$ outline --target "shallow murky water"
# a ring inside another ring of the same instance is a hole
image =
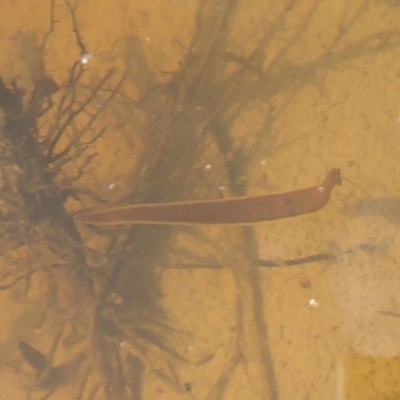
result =
[[[0,399],[201,399],[400,399],[400,277],[397,248],[400,244],[398,162],[400,143],[399,107],[400,5],[395,1],[312,1],[164,0],[149,2],[79,0],[75,3],[60,0],[39,3],[3,1],[1,15],[0,103],[2,127],[0,139],[0,302]],[[323,209],[291,218],[290,206],[285,218],[244,226],[211,224],[207,226],[129,225],[100,227],[73,223],[72,216],[79,211],[137,203],[158,203],[264,195],[317,187],[332,168],[340,168],[343,180]]]

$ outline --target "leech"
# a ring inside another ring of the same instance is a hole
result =
[[[223,225],[249,225],[261,222],[291,217],[314,212],[325,206],[328,202],[335,185],[341,185],[341,176],[340,169],[332,169],[326,176],[323,182],[319,185],[299,190],[276,194],[213,200],[147,204],[140,204],[117,207],[97,211],[78,214],[74,216],[75,222],[102,226],[113,225],[140,224],[165,225],[206,225],[210,224]]]
[[[291,266],[295,266],[310,263],[323,261],[334,260],[335,256],[331,254],[325,253],[319,253],[313,255],[291,260],[274,260],[254,259],[254,264],[261,267],[274,267]]]

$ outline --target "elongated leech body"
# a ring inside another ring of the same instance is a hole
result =
[[[97,211],[78,214],[73,217],[76,222],[95,225],[115,225],[138,224],[167,225],[206,225],[210,224],[221,225],[249,225],[265,221],[281,219],[314,212],[325,206],[329,200],[333,189],[335,185],[341,185],[341,174],[340,169],[332,169],[326,176],[323,182],[319,185],[299,190],[276,194],[212,200],[176,202],[170,203],[140,204],[117,207]]]

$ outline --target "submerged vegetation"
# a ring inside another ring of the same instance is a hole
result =
[[[23,90],[17,81],[0,81],[1,130],[0,135],[0,173],[1,293],[26,306],[16,317],[8,339],[1,347],[2,368],[12,368],[32,378],[26,389],[31,398],[62,398],[59,392],[70,383],[75,400],[141,399],[143,380],[150,375],[179,398],[216,400],[223,398],[231,383],[231,376],[238,365],[251,362],[267,379],[254,385],[260,398],[279,398],[273,360],[269,350],[267,330],[255,293],[260,294],[252,259],[257,258],[257,244],[251,229],[238,228],[238,232],[224,238],[226,244],[220,244],[221,235],[196,229],[184,229],[185,243],[177,229],[142,227],[105,230],[96,229],[79,231],[72,220],[70,204],[100,205],[108,200],[82,184],[84,175],[90,176],[92,163],[98,142],[110,134],[110,119],[119,121],[113,125],[114,133],[136,125],[137,167],[131,173],[130,186],[119,203],[148,203],[189,198],[217,198],[226,187],[236,195],[246,194],[247,172],[262,143],[269,141],[274,120],[288,106],[304,85],[315,85],[323,91],[318,79],[319,72],[349,60],[400,45],[400,33],[382,32],[353,41],[345,40],[353,26],[367,11],[369,1],[364,1],[353,15],[344,15],[336,35],[312,61],[294,65],[286,57],[307,35],[307,30],[317,11],[319,0],[304,8],[302,1],[291,0],[277,8],[271,3],[268,22],[258,25],[243,39],[240,16],[247,4],[234,0],[198,2],[191,39],[185,41],[178,70],[157,74],[152,67],[142,41],[132,35],[122,38],[115,46],[134,53],[136,68],[112,68],[101,75],[87,79],[87,65],[79,57],[71,64],[67,80],[57,83],[46,68],[45,55],[50,37],[57,28],[56,3],[52,0],[50,29],[40,40],[34,32],[21,32],[17,38],[23,58],[35,53],[35,63],[28,56],[33,90]],[[203,368],[215,356],[209,353],[193,361],[172,339],[186,334],[171,325],[160,303],[159,268],[214,269],[220,271],[221,266],[231,268],[237,287],[235,331],[232,347],[226,351],[225,365],[215,373],[213,386],[201,397],[190,382],[181,382],[178,366],[187,365]],[[70,14],[77,51],[81,56],[88,53],[76,17],[79,10],[67,1],[65,5]],[[253,135],[245,140],[234,126],[253,112],[262,117]],[[199,181],[209,183],[211,189],[190,193]],[[283,92],[286,96],[278,108],[270,101]],[[292,19],[296,11],[303,16],[295,24]],[[135,85],[136,97],[126,88]],[[252,382],[254,371],[251,366],[248,371]],[[260,358],[249,360],[255,353]]]

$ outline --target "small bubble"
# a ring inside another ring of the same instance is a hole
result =
[[[114,183],[110,183],[108,186],[109,191],[110,190],[113,190],[115,188],[115,184]]]
[[[261,162],[262,167],[263,166],[266,166],[266,161],[264,158]]]
[[[316,308],[319,307],[320,303],[314,299],[310,299],[309,302],[310,307]]]
[[[90,53],[83,53],[80,58],[79,60],[81,64],[86,65],[93,57],[94,56]]]
[[[210,170],[212,168],[211,164],[207,164],[205,167],[206,170]]]

